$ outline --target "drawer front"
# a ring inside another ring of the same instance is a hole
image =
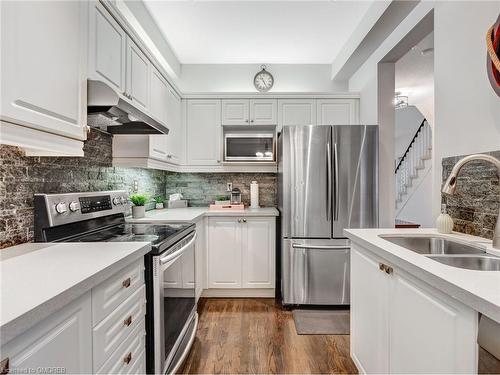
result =
[[[139,288],[144,284],[144,262],[142,258],[121,270],[92,290],[92,314],[94,327],[98,324]]]
[[[117,373],[121,374],[138,373],[138,371],[143,371],[140,373],[145,373],[145,320],[143,318],[126,338],[119,346],[117,349],[105,363],[97,372],[99,374]]]
[[[112,354],[116,349],[144,318],[146,310],[145,287],[144,285],[124,302],[110,315],[106,318],[97,326],[93,330],[93,347],[94,369],[99,368]]]

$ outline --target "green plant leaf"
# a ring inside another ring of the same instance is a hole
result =
[[[148,196],[144,194],[140,194],[136,193],[137,194],[133,194],[129,197],[131,202],[136,206],[143,206],[147,203],[148,199]]]

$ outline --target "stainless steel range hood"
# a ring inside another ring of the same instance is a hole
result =
[[[104,82],[95,80],[88,80],[88,89],[87,94],[88,98],[87,121],[89,126],[99,128],[113,134],[168,134],[169,129],[165,126],[142,111],[135,106],[129,101],[123,98],[112,88]]]

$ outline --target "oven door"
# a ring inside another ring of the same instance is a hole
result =
[[[260,134],[254,133],[228,133],[224,134],[224,162],[246,162],[250,161],[261,162],[275,162],[275,140],[274,133],[269,133],[265,132]]]
[[[193,329],[188,329],[193,326],[192,322],[196,320],[195,277],[195,247],[196,231],[192,233],[172,247],[158,256],[153,257],[154,326],[155,373],[165,374],[168,368],[177,367],[181,364],[173,363],[174,356],[180,363],[186,356],[178,353],[188,353],[194,337]],[[193,336],[191,340],[184,340],[185,335]]]

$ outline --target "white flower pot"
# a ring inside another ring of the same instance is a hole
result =
[[[145,206],[132,206],[132,214],[133,218],[139,219],[140,218],[144,218],[145,216]]]
[[[155,208],[158,209],[163,209],[164,207],[164,203],[156,203]]]

